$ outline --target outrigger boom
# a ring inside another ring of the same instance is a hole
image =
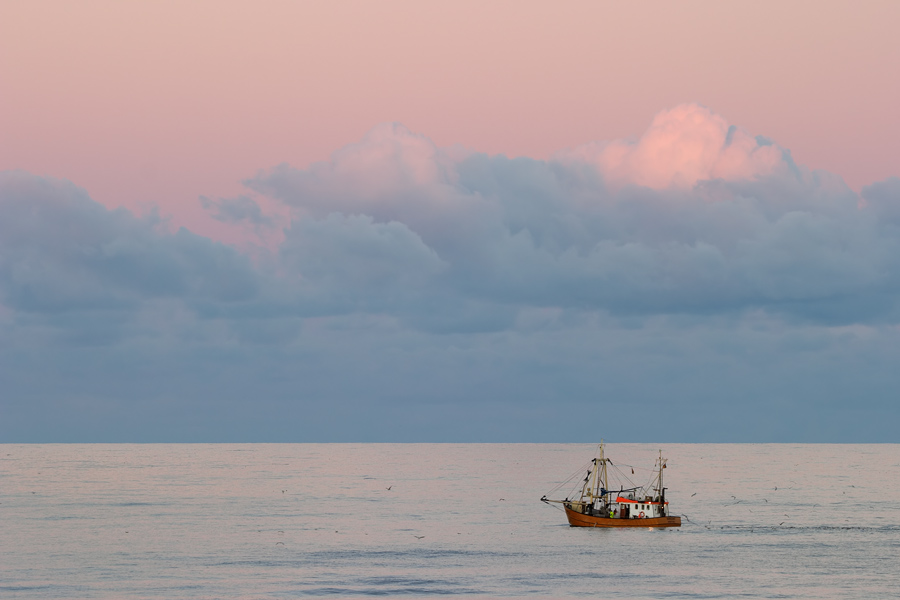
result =
[[[669,504],[665,498],[665,488],[663,484],[663,470],[667,467],[661,451],[657,463],[658,472],[647,488],[633,485],[629,488],[620,487],[619,491],[611,491],[608,487],[608,465],[618,472],[611,460],[605,457],[603,441],[600,442],[598,456],[591,461],[577,500],[566,498],[562,500],[549,499],[546,495],[541,498],[542,502],[562,505],[570,526],[577,527],[680,527],[681,517],[669,515]],[[623,473],[619,472],[620,478],[631,483]]]

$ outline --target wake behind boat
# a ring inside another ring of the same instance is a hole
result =
[[[661,453],[654,469],[654,475],[646,486],[637,486],[605,456],[602,441],[599,445],[599,455],[591,461],[586,475],[581,483],[581,489],[576,500],[574,493],[562,500],[549,499],[546,495],[541,498],[542,502],[562,505],[570,526],[577,527],[681,527],[681,517],[669,515],[669,503],[665,499],[666,489],[663,484],[663,472],[666,467],[666,462]],[[612,470],[620,485],[619,491],[608,490],[608,468]],[[548,493],[552,495],[585,471],[581,470]]]

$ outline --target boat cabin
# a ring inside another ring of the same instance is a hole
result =
[[[654,499],[647,497],[640,499],[636,499],[619,496],[613,504],[610,518],[652,518],[668,516],[668,502],[660,502],[658,498]]]

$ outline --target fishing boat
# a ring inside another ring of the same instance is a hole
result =
[[[604,443],[598,445],[598,455],[588,463],[587,473],[583,480],[577,480],[584,468],[542,497],[540,501],[550,504],[560,504],[571,527],[681,527],[681,516],[671,516],[662,477],[667,465],[661,451],[648,483],[643,486],[636,486],[604,453]],[[575,480],[575,485],[571,493],[562,500],[547,498]],[[619,484],[619,490],[610,490],[608,483],[610,470]],[[629,467],[633,476],[635,467]]]

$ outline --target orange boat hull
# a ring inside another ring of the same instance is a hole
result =
[[[601,527],[605,528],[616,527],[681,527],[681,518],[677,516],[669,516],[663,517],[626,519],[594,516],[582,514],[572,510],[564,506],[566,515],[570,526],[575,527]]]

